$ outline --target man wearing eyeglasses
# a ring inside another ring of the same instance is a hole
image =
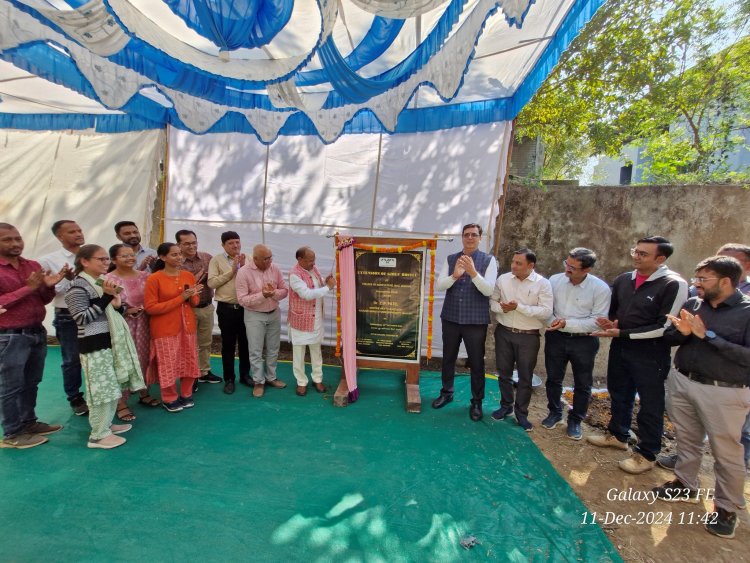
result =
[[[182,269],[193,274],[197,284],[203,284],[199,302],[193,309],[195,315],[197,327],[198,355],[200,377],[194,381],[193,392],[197,391],[198,383],[221,384],[222,379],[213,374],[210,369],[210,354],[212,342],[214,321],[213,290],[206,282],[210,263],[212,256],[205,252],[198,251],[197,235],[192,231],[188,230],[179,230],[175,235],[176,241],[182,251],[183,261]]]
[[[599,330],[593,335],[612,338],[607,371],[607,385],[611,402],[611,415],[607,435],[587,436],[588,441],[599,447],[610,447],[626,451],[636,393],[641,401],[637,417],[639,441],[630,457],[618,463],[623,471],[633,474],[640,474],[652,469],[661,447],[665,401],[664,394],[664,382],[669,372],[671,360],[670,349],[663,336],[670,323],[668,315],[676,315],[687,298],[687,282],[676,273],[669,270],[664,263],[673,253],[673,245],[665,237],[653,236],[640,239],[631,251],[635,269],[618,276],[613,283],[611,304],[608,317],[601,317],[596,320]]]
[[[69,312],[65,300],[65,295],[74,277],[74,260],[81,246],[85,244],[85,239],[81,228],[74,220],[57,220],[51,227],[52,234],[61,242],[61,248],[38,259],[43,269],[56,272],[63,271],[65,276],[55,287],[53,326],[61,349],[63,386],[69,403],[75,415],[83,416],[88,414],[88,408],[82,392],[82,373],[78,345],[78,327]]]
[[[448,256],[436,284],[436,290],[447,292],[441,314],[443,347],[442,372],[442,386],[439,397],[432,402],[432,408],[439,409],[453,401],[455,368],[460,345],[463,340],[470,365],[472,397],[469,414],[472,421],[480,421],[483,415],[482,409],[485,387],[485,344],[487,328],[490,322],[489,311],[489,297],[492,293],[497,276],[497,264],[494,257],[479,250],[483,229],[475,222],[462,227],[462,251]]]
[[[281,330],[279,302],[288,296],[288,290],[280,270],[272,261],[272,249],[260,244],[253,247],[253,260],[240,269],[235,280],[238,302],[244,309],[244,318],[249,350],[249,357],[254,385],[253,390],[253,397],[260,398],[264,395],[265,386],[281,389],[288,385],[277,378],[276,369],[280,343],[280,334]],[[264,346],[265,348],[265,371],[263,359]]]
[[[712,534],[726,538],[734,537],[738,509],[744,508],[745,500],[743,495],[745,476],[744,452],[741,442],[741,428],[750,410],[750,299],[737,289],[744,272],[739,262],[731,257],[715,256],[701,261],[696,268],[696,277],[692,280],[699,296],[690,298],[679,311],[679,316],[670,316],[673,325],[666,330],[664,340],[671,345],[680,345],[675,357],[676,372],[667,381],[667,410],[676,430],[678,458],[675,468],[675,479],[653,489],[658,498],[669,500],[679,499],[695,502],[700,500],[698,475],[704,447],[704,438],[707,434],[715,460],[715,513],[706,521],[705,528]]]
[[[750,295],[750,247],[737,243],[726,243],[717,252],[717,256],[728,256],[737,259],[743,268],[743,272],[737,287],[738,290],[745,295]],[[747,416],[742,428],[742,441],[744,448],[744,456],[746,468],[750,469],[750,415]],[[657,458],[657,464],[666,469],[674,470],[677,462],[677,454],[663,455]],[[698,296],[698,288],[695,284],[690,287],[689,295],[692,297]]]
[[[590,273],[597,260],[595,252],[586,248],[573,248],[563,263],[564,272],[551,276],[550,280],[554,298],[553,313],[545,338],[545,365],[547,373],[546,389],[549,413],[542,423],[543,428],[552,429],[562,422],[562,386],[567,364],[571,364],[574,382],[573,404],[567,418],[567,437],[576,440],[582,439],[581,423],[586,415],[591,396],[594,363],[599,347],[599,339],[591,334],[599,329],[595,319],[607,316],[610,307],[611,291],[608,284]]]

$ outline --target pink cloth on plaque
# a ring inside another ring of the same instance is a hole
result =
[[[339,268],[341,292],[341,328],[343,365],[349,392],[349,401],[353,402],[357,400],[359,393],[357,387],[356,340],[356,295],[353,244],[339,250]]]

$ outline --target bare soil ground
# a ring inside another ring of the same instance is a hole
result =
[[[681,561],[750,561],[750,516],[746,510],[739,512],[739,522],[735,538],[730,540],[717,538],[704,531],[700,516],[714,507],[711,501],[702,501],[698,504],[656,502],[608,500],[613,491],[646,491],[674,478],[673,472],[658,467],[640,476],[629,475],[618,469],[617,462],[629,455],[621,450],[597,448],[583,440],[578,442],[567,439],[563,425],[551,430],[543,429],[539,423],[547,414],[545,391],[541,388],[535,391],[529,418],[536,425],[530,437],[558,472],[567,482],[588,508],[589,514],[596,511],[600,518],[608,519],[601,525],[625,561],[646,562]],[[609,398],[604,394],[594,399],[584,429],[584,435],[602,432],[609,418]],[[703,489],[714,488],[713,459],[708,448],[701,469],[700,481]],[[675,446],[668,423],[665,435],[663,453],[673,453]],[[746,483],[745,498],[750,500],[750,486]],[[618,515],[623,516],[619,523],[612,521]]]

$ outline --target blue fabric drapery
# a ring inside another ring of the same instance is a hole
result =
[[[294,0],[164,0],[165,4],[193,30],[210,40],[222,50],[228,51],[243,48],[255,48],[268,44],[288,22],[292,12]]]
[[[433,130],[513,119],[541,84],[564,50],[601,5],[604,0],[575,0],[554,37],[549,43],[534,67],[511,97],[426,108],[403,110],[393,132],[404,133]],[[180,119],[174,108],[167,108],[140,94],[136,94],[120,109],[130,115],[86,116],[73,116],[66,114],[0,115],[0,126],[36,130],[89,128],[94,122],[97,131],[116,132],[161,127],[168,123],[178,128],[189,129]],[[44,42],[33,42],[0,53],[2,58],[27,71],[101,102],[92,87],[78,69],[72,59]],[[384,132],[383,126],[369,110],[361,110],[347,122],[342,134]],[[205,133],[237,132],[256,134],[242,113],[228,112]],[[281,135],[317,135],[317,129],[304,114],[297,112],[288,119],[280,132]],[[277,111],[269,102],[267,96],[243,92],[238,94],[252,97],[256,107]],[[170,72],[174,81],[190,79],[175,68],[158,68],[166,79]],[[138,71],[146,77],[153,70],[154,63],[140,58]],[[225,93],[224,85],[215,86],[217,92]],[[199,82],[192,85],[203,88],[207,85]],[[208,82],[209,89],[214,86]]]

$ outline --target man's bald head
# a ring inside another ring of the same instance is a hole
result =
[[[269,268],[272,262],[272,252],[267,246],[260,244],[254,246],[253,251],[253,261],[256,266],[259,270],[263,271]]]

